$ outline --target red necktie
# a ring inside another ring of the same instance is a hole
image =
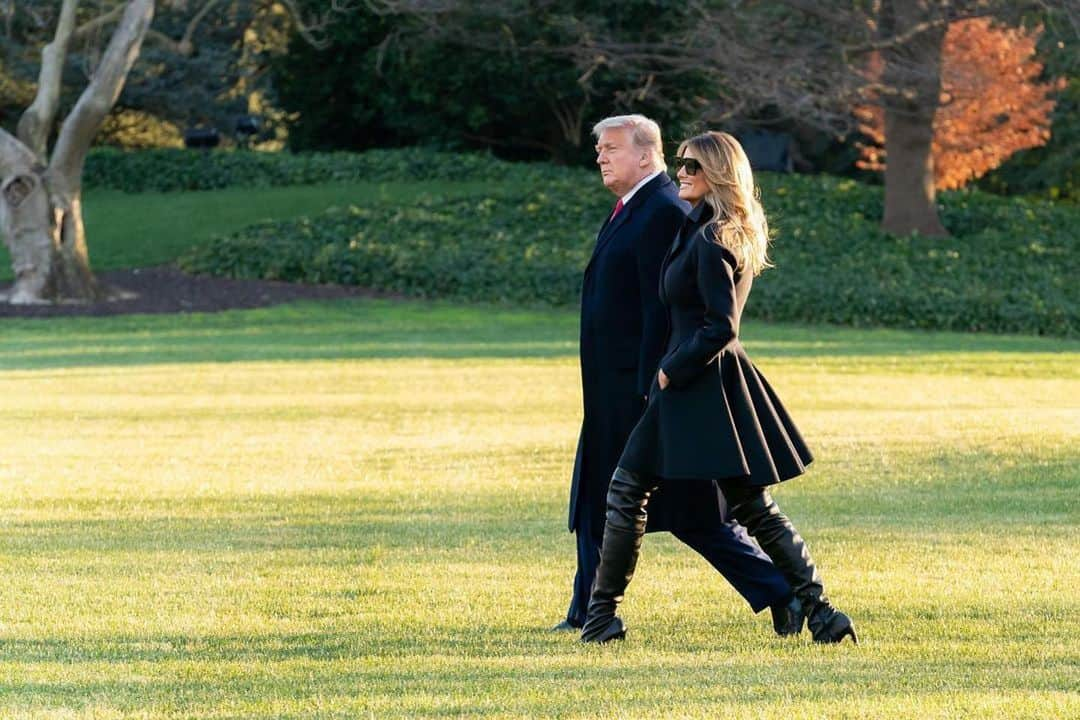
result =
[[[623,201],[620,197],[615,206],[612,214],[609,220],[614,219],[623,208],[624,206]]]

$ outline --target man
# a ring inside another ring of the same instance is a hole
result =
[[[598,234],[596,245],[584,274],[581,311],[580,352],[584,402],[584,418],[577,449],[570,500],[569,527],[577,538],[577,569],[572,600],[565,620],[554,630],[578,630],[584,623],[603,538],[608,485],[628,436],[638,420],[666,342],[667,313],[658,296],[660,265],[690,206],[679,199],[676,186],[667,175],[658,124],[641,115],[610,117],[595,125],[597,159],[603,183],[619,199]],[[648,529],[669,531],[708,560],[743,595],[755,612],[771,606],[777,634],[798,633],[789,585],[740,525],[727,521],[722,497],[713,484],[673,483],[650,498]]]

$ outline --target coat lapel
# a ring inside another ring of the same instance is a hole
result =
[[[670,251],[669,255],[673,256],[678,253],[691,237],[695,235],[700,229],[712,219],[713,215],[712,209],[706,202],[700,202],[696,207],[692,208],[688,214],[683,226],[676,238]]]
[[[668,266],[700,228],[712,218],[712,208],[703,202],[691,210],[672,242],[661,265],[659,294],[662,302],[667,305],[667,298],[663,280]]]
[[[627,223],[636,209],[655,191],[672,182],[665,172],[661,172],[658,176],[649,181],[636,192],[631,199],[614,218],[610,218],[602,227],[598,235],[597,242],[589,262],[586,268],[587,272],[602,249],[623,225]]]
[[[631,202],[625,206],[615,217],[610,219],[602,229],[598,236],[598,242],[597,249],[621,227],[629,218],[633,212],[635,203],[632,201],[638,198],[636,193]]]

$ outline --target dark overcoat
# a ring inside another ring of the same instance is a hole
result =
[[[570,498],[569,529],[577,530],[582,512],[590,513],[591,528],[604,527],[607,489],[625,443],[646,405],[645,398],[656,373],[668,331],[668,315],[658,296],[661,263],[681,227],[690,206],[678,198],[676,186],[664,172],[639,189],[621,211],[601,228],[583,279],[580,334],[580,353],[584,416],[576,454]],[[724,502],[711,482],[696,486],[659,490],[650,502],[648,530],[702,527],[725,520]]]
[[[802,474],[813,457],[777,395],[746,354],[739,340],[740,319],[753,282],[752,273],[740,271],[734,254],[714,241],[715,231],[709,207],[702,202],[687,220],[700,228],[693,233],[680,235],[663,262],[660,298],[668,311],[670,332],[660,364],[671,383],[661,392],[657,384],[650,390],[648,406],[627,443],[618,465],[632,471],[674,480],[696,480],[706,478],[740,481],[753,486],[771,485]]]

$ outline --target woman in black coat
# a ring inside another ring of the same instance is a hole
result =
[[[607,515],[601,558],[581,639],[589,643],[624,638],[625,628],[615,612],[636,565],[645,528],[647,499],[659,486],[709,478],[717,483],[735,519],[743,525],[789,581],[799,605],[799,630],[804,618],[816,642],[840,642],[848,635],[858,643],[851,619],[831,606],[804,541],[771,497],[767,487],[802,474],[812,458],[799,433],[774,392],[748,358],[738,339],[740,318],[755,275],[768,266],[766,221],[755,191],[750,165],[738,141],[724,133],[710,132],[684,141],[676,158],[681,197],[695,206],[669,251],[661,272],[660,298],[668,308],[670,335],[645,411],[626,444],[607,496]]]

